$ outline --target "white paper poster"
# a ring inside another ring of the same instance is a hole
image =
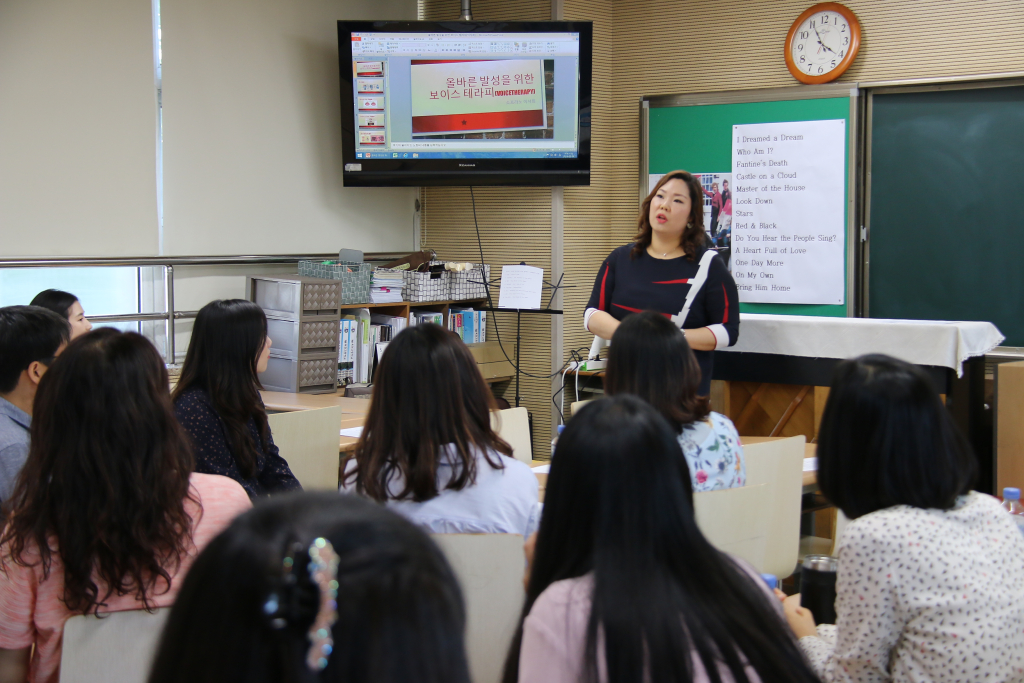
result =
[[[799,304],[843,304],[845,297],[845,217],[846,121],[832,120],[737,125],[733,127],[732,257],[731,266],[741,302]]]
[[[502,269],[498,308],[523,309],[539,309],[543,285],[543,269],[524,265],[504,265]]]

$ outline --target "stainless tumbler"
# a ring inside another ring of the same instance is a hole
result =
[[[803,559],[801,574],[801,606],[811,611],[817,624],[834,624],[836,620],[835,604],[836,596],[836,583],[838,559],[834,557],[825,555],[808,555]]]

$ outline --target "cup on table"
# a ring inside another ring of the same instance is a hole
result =
[[[816,624],[834,624],[836,620],[835,602],[836,598],[836,583],[838,559],[834,557],[825,555],[808,555],[803,560],[801,572],[801,606],[809,610],[813,614]]]

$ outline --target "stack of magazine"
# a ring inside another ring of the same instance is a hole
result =
[[[375,304],[386,303],[397,303],[403,300],[404,277],[402,271],[378,269],[373,272],[370,294],[370,302]]]

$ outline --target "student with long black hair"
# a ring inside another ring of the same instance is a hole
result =
[[[71,339],[76,338],[92,330],[92,323],[86,318],[83,307],[76,296],[68,292],[55,289],[47,289],[37,294],[31,301],[30,305],[45,308],[54,312],[67,320],[71,327]]]
[[[146,609],[170,605],[195,555],[238,514],[252,506],[239,484],[224,477],[193,473],[192,452],[174,415],[167,389],[168,379],[163,360],[150,342],[140,335],[106,328],[82,336],[69,345],[42,378],[35,398],[29,455],[5,510],[10,514],[0,542],[0,667],[11,680],[55,683],[59,680],[63,627],[71,615]]]
[[[495,402],[470,351],[454,333],[434,324],[422,324],[403,330],[389,345],[375,373],[375,386],[356,456],[347,463],[343,487],[387,505],[436,533],[512,533],[530,536],[537,522],[538,482],[529,466],[511,457],[511,447],[496,434],[489,419]]]
[[[701,370],[685,337],[668,318],[652,310],[626,317],[616,329],[608,357],[605,385],[607,395],[632,394],[643,399],[659,411],[677,433],[680,445],[689,465],[694,492],[744,486],[746,480],[745,466],[740,438],[734,424],[725,416],[711,411],[708,397],[697,395],[701,379]]]
[[[247,300],[214,300],[202,308],[195,319],[191,340],[173,396],[176,415],[191,439],[196,458],[196,471],[227,476],[239,482],[251,497],[302,488],[274,443],[259,390],[261,386],[258,374],[266,370],[272,340],[268,337],[266,316],[259,306]]]
[[[466,617],[458,582],[441,552],[424,532],[392,512],[357,497],[325,493],[296,493],[270,499],[239,518],[209,545],[190,570],[164,630],[148,683],[276,683],[298,681],[342,683],[470,683],[463,639]]]
[[[839,541],[836,609],[837,624],[816,626],[809,611],[799,607],[800,595],[785,599],[786,616],[815,668],[825,681],[897,682],[926,681],[938,683],[1024,680],[1024,539],[995,498],[971,490],[976,471],[975,455],[953,422],[926,374],[917,366],[883,355],[869,355],[846,361],[837,368],[821,422],[818,445],[818,482],[822,492],[851,519]]]
[[[558,441],[549,476],[542,519],[529,577],[523,622],[510,650],[504,676],[505,683],[620,683],[714,681],[817,681],[785,623],[778,603],[752,569],[713,548],[695,524],[689,472],[673,430],[653,407],[633,396],[618,396],[589,403],[572,419]]]

